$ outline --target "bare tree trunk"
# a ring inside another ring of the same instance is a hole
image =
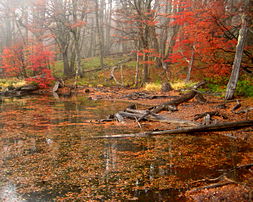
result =
[[[66,51],[62,53],[63,60],[64,70],[64,75],[68,76],[72,76],[73,73],[71,68],[69,64],[69,60],[68,56],[67,51]]]
[[[242,59],[244,46],[246,41],[248,28],[247,23],[247,15],[244,13],[241,18],[242,19],[242,23],[241,28],[239,33],[238,42],[236,48],[236,52],[233,65],[232,72],[227,87],[225,99],[228,100],[233,98],[236,88],[239,76],[241,61]]]
[[[190,81],[191,73],[194,61],[194,56],[195,54],[194,47],[193,45],[191,57],[189,62],[188,65],[188,69],[186,79],[185,81],[188,82]]]
[[[139,57],[138,52],[137,50],[136,59],[136,65],[135,80],[135,85],[137,88],[139,81]]]
[[[96,15],[96,24],[98,36],[99,41],[100,53],[100,65],[103,69],[104,65],[104,38],[103,21],[104,13],[103,15],[104,4],[104,0],[100,1],[100,6],[99,4],[99,0],[97,0],[95,1],[96,9],[95,13]]]

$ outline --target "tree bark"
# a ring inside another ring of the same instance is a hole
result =
[[[95,137],[96,138],[116,138],[135,137],[147,137],[160,135],[177,134],[191,133],[192,134],[195,132],[202,132],[221,131],[234,130],[236,129],[248,127],[252,127],[253,125],[253,120],[247,120],[249,121],[230,122],[216,124],[206,125],[199,126],[193,127],[182,128],[169,130],[157,131],[148,132],[131,134],[110,135]]]
[[[248,28],[247,23],[247,15],[245,14],[243,14],[241,18],[242,19],[242,23],[241,28],[239,33],[238,42],[236,48],[236,52],[232,69],[232,73],[231,74],[230,79],[227,86],[225,98],[227,100],[233,99],[237,84],[239,76],[241,61],[242,59],[244,46],[246,41]]]

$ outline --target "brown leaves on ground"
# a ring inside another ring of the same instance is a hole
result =
[[[225,201],[229,202],[230,201],[247,202],[252,200],[251,195],[252,193],[253,192],[241,185],[236,185],[232,184],[234,185],[226,185],[226,186],[209,189],[205,189],[200,191],[194,192],[189,191],[185,194],[189,201],[203,202],[208,201],[217,202],[221,201]]]

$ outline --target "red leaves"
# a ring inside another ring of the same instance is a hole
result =
[[[23,59],[22,46],[17,46],[19,45],[8,48],[6,48],[3,50],[2,57],[2,68],[7,76],[17,76],[20,74],[21,74],[23,63]]]
[[[225,8],[223,3],[220,1],[211,1],[207,4],[203,5],[201,1],[186,0],[183,5],[184,9],[178,12],[173,16],[169,16],[174,19],[173,24],[181,26],[180,34],[177,36],[174,48],[174,53],[166,60],[177,64],[183,67],[188,65],[187,63],[191,58],[192,51],[194,51],[194,60],[198,62],[194,64],[201,66],[201,70],[198,70],[199,72],[204,70],[204,74],[211,76],[216,75],[224,75],[228,74],[231,68],[230,62],[231,63],[229,53],[233,52],[236,42],[237,41],[227,39],[224,34],[224,27],[221,27],[218,22],[224,21],[227,17],[224,13]],[[179,1],[175,1],[176,7],[183,4]],[[225,29],[229,29],[229,27]]]
[[[27,81],[36,83],[42,88],[46,88],[50,84],[53,79],[51,72],[51,70],[47,68],[54,62],[54,53],[44,46],[43,44],[38,43],[25,47],[21,45],[14,46],[9,48],[4,49],[2,56],[2,67],[7,77],[8,76],[28,76]]]

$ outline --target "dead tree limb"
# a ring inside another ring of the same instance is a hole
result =
[[[167,123],[173,123],[185,125],[189,125],[194,126],[199,125],[196,123],[191,121],[179,119],[172,119],[168,117],[162,116],[158,114],[155,114],[151,112],[150,111],[149,115],[145,116],[145,119],[151,121],[157,121]],[[139,119],[146,115],[146,111],[144,110],[140,110],[126,109],[126,111],[121,111],[116,114],[120,115],[122,117],[134,119],[139,121]]]
[[[152,113],[158,113],[169,108],[174,109],[180,104],[184,102],[186,102],[190,100],[195,97],[195,95],[198,93],[192,90],[188,93],[180,97],[175,99],[161,104],[150,109]]]
[[[222,119],[227,119],[229,118],[225,115],[219,113],[221,112],[215,111],[211,111],[213,112],[207,112],[200,114],[196,114],[194,120],[197,120],[203,118],[209,114],[210,116],[211,117],[216,116],[224,118]]]
[[[234,112],[235,114],[239,114],[248,113],[248,112],[253,110],[253,107],[249,107],[243,110],[237,111],[239,112]]]
[[[231,112],[236,113],[235,110],[239,109],[241,106],[241,105],[239,101],[240,100],[236,100],[237,104],[232,108]]]
[[[198,93],[196,90],[198,88],[206,83],[206,82],[203,81],[195,85],[190,92],[183,95],[173,100],[166,102],[154,107],[150,108],[151,112],[156,113],[158,113],[164,110],[176,111],[177,109],[176,107],[180,104],[184,102],[186,102],[194,98]]]
[[[176,129],[159,131],[154,131],[141,133],[127,134],[113,135],[109,135],[97,137],[98,138],[115,138],[134,137],[147,137],[160,135],[177,134],[191,133],[198,132],[204,132],[217,131],[221,131],[234,130],[247,127],[253,127],[253,120],[247,120],[249,121],[230,122],[220,123],[216,124],[204,125],[193,127],[189,127]]]

